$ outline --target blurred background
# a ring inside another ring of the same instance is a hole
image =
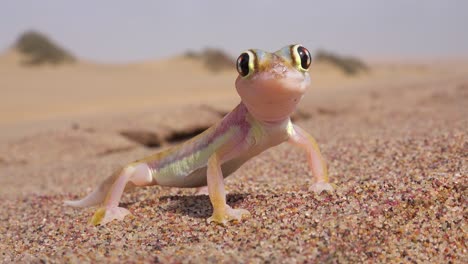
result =
[[[291,43],[303,43],[315,56],[311,74],[314,82],[303,107],[306,113],[334,103],[339,106],[338,98],[361,94],[362,87],[371,87],[375,90],[384,85],[412,80],[428,80],[436,75],[463,70],[468,53],[468,36],[466,32],[468,3],[462,0],[438,1],[385,1],[364,0],[340,3],[317,1],[182,1],[173,2],[153,1],[74,1],[4,1],[0,9],[0,118],[1,140],[9,140],[53,127],[75,125],[91,120],[101,120],[130,113],[139,114],[191,106],[209,106],[224,114],[239,101],[234,88],[236,73],[234,63],[236,56],[245,49],[256,48],[273,51]]]

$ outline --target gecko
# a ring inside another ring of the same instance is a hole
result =
[[[326,164],[321,154],[316,140],[303,129],[292,123],[290,117],[311,83],[309,71],[312,60],[310,52],[301,44],[292,44],[272,53],[257,49],[250,49],[241,53],[236,62],[238,76],[234,85],[242,101],[218,122],[200,134],[180,144],[161,151],[155,154],[135,161],[123,167],[107,178],[92,192],[83,199],[75,201],[65,201],[66,205],[77,207],[99,206],[89,222],[95,225],[103,225],[113,220],[123,220],[130,211],[118,205],[125,189],[130,186],[150,186],[154,185],[187,188],[207,188],[210,201],[213,207],[212,216],[207,219],[208,223],[216,223],[224,225],[231,221],[242,221],[242,217],[247,217],[251,214],[245,209],[233,208],[227,204],[224,179],[235,171],[247,161],[268,149],[284,142],[289,142],[305,150],[314,181],[309,190],[319,193],[323,191],[333,191],[334,187],[329,182]]]

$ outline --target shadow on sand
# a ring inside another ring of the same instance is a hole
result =
[[[174,213],[179,214],[185,215],[196,218],[209,218],[212,214],[212,206],[210,201],[208,195],[172,195],[170,196],[163,196],[158,200],[162,203],[169,203],[163,210]],[[234,207],[241,202],[251,194],[245,193],[234,193],[232,194],[227,194],[227,203],[233,207]]]

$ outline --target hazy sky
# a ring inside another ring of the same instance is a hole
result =
[[[371,57],[415,57],[468,56],[468,0],[409,0],[297,1],[246,1],[242,0],[228,1],[149,1],[83,0],[77,1],[55,0],[3,0],[0,4],[0,49],[5,49],[14,42],[20,33],[28,29],[35,29],[45,33],[78,56],[83,58],[107,62],[123,62],[165,57],[181,53],[189,49],[198,50],[206,46],[222,48],[234,55],[247,48],[259,48],[272,51],[290,43],[301,43],[313,50],[322,48],[346,54]]]

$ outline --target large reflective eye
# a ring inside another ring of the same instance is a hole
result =
[[[300,45],[294,45],[292,49],[292,52],[293,58],[298,67],[302,70],[307,71],[309,68],[311,64],[311,55],[309,51],[304,47]]]
[[[297,51],[299,55],[301,61],[301,65],[303,69],[307,70],[310,67],[311,63],[311,55],[309,51],[304,47],[302,46],[298,46],[297,49]]]
[[[249,54],[245,52],[238,57],[237,62],[237,70],[239,74],[243,77],[247,76],[249,73]]]
[[[237,70],[240,76],[245,77],[252,73],[254,70],[254,62],[255,58],[253,52],[249,51],[245,51],[247,52],[244,52],[238,57],[237,62]]]

